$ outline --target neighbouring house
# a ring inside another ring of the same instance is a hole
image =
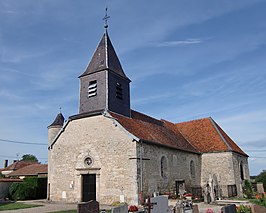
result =
[[[207,200],[212,201],[219,197],[242,196],[242,184],[245,179],[249,179],[248,156],[222,129],[211,117],[180,123],[173,123],[169,121],[156,119],[131,109],[130,104],[130,79],[126,76],[107,32],[107,27],[86,69],[80,76],[79,113],[71,116],[64,123],[64,117],[60,111],[55,120],[48,128],[48,199],[53,201],[76,202],[94,200],[108,204],[117,201],[124,201],[130,204],[138,204],[142,198],[155,193],[174,193],[179,196],[186,192],[201,196],[202,191]]]
[[[21,168],[8,174],[8,176],[12,178],[14,177],[22,179],[26,177],[47,177],[48,170],[48,166],[49,165],[45,164],[34,163]]]
[[[26,166],[34,164],[38,164],[37,162],[25,161],[15,161],[14,163],[8,166],[1,171],[1,172],[5,177],[9,177],[9,174]]]

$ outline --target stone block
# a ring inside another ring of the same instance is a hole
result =
[[[83,202],[78,204],[78,213],[99,213],[99,203],[96,201],[90,200],[92,201],[87,202]]]
[[[266,208],[262,206],[255,204],[251,206],[252,212],[253,213],[266,213]]]
[[[229,205],[222,207],[222,213],[236,213],[236,205],[234,204],[230,205]]]
[[[164,196],[159,196],[151,198],[151,204],[153,204],[152,206],[151,213],[167,213],[168,211],[168,198]]]
[[[193,205],[193,213],[199,213],[199,210],[198,205]]]
[[[126,205],[122,205],[124,206],[119,206],[112,209],[112,213],[128,213],[128,206]]]

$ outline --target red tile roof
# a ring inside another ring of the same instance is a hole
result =
[[[34,163],[36,164],[32,164],[24,167],[13,172],[7,175],[10,176],[35,176],[39,174],[47,174],[48,172],[48,165],[46,164],[38,164]]]
[[[185,151],[197,153],[216,152],[233,151],[245,156],[249,156],[241,150],[233,141],[221,128],[217,123],[210,118],[206,118],[180,123],[175,124],[165,120],[159,120],[138,112],[131,110],[131,118],[130,118],[111,112],[110,113],[126,130],[138,138],[146,142],[169,147]]]
[[[151,143],[169,147],[185,151],[197,153],[199,152],[190,144],[186,140],[176,129],[169,128],[169,126],[174,125],[170,123],[167,124],[164,122],[153,118],[138,112],[131,110],[131,118],[123,116],[110,112],[110,113],[127,131],[146,142],[150,142]]]
[[[204,118],[202,119],[194,120],[186,122],[174,124],[177,128],[188,141],[202,153],[210,152],[233,151],[245,156],[248,155],[242,151],[234,142],[222,129],[212,118]]]
[[[3,171],[8,171],[12,170],[14,171],[29,165],[33,164],[37,164],[37,162],[25,161],[18,161],[10,165],[3,169]]]

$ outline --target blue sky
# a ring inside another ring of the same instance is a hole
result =
[[[131,80],[131,107],[152,116],[178,122],[211,116],[243,150],[249,154],[250,174],[254,175],[266,168],[266,59],[266,2],[257,0],[183,0],[153,1],[133,0],[108,0],[108,9],[110,17],[108,31],[124,70]],[[0,0],[0,118],[0,139],[47,144],[47,126],[53,121],[61,106],[65,117],[78,113],[79,89],[79,76],[85,69],[104,31],[102,18],[105,14],[106,1],[70,0]],[[36,155],[43,163],[47,162],[47,147],[40,145],[30,145],[16,144],[0,141],[0,168],[5,158],[10,161],[28,153]]]

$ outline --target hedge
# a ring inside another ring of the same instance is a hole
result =
[[[47,194],[47,178],[42,178],[33,177],[29,178],[25,178],[23,182],[14,183],[13,182],[9,188],[9,195],[10,199],[14,200],[18,200],[37,199],[42,199],[46,198]]]

